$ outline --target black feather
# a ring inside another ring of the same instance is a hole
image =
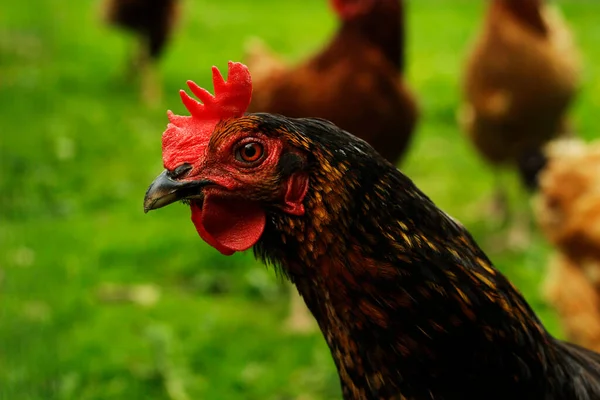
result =
[[[300,167],[309,174],[310,186],[305,202],[306,215],[290,216],[275,208],[269,210],[265,232],[254,249],[256,256],[282,270],[296,285],[324,333],[339,371],[345,399],[383,399],[402,398],[420,400],[505,400],[510,399],[583,400],[600,398],[599,371],[600,355],[556,340],[548,333],[524,298],[494,266],[465,228],[442,211],[405,176],[366,143],[322,119],[293,119],[267,114],[252,114],[258,129],[266,134],[278,137],[309,161],[303,165],[292,155],[285,155],[279,163],[279,173],[288,174]]]

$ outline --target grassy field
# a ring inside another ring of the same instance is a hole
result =
[[[9,400],[90,399],[339,399],[338,379],[329,352],[320,335],[296,336],[285,333],[281,323],[287,312],[288,295],[271,271],[261,266],[248,253],[225,258],[203,243],[195,233],[187,208],[174,206],[146,216],[141,210],[145,189],[161,169],[160,136],[166,124],[165,109],[184,112],[177,93],[188,78],[210,87],[210,65],[225,68],[227,60],[239,60],[246,39],[257,35],[290,59],[298,59],[323,43],[336,26],[324,0],[281,2],[262,0],[184,1],[184,19],[161,65],[166,97],[156,109],[141,104],[134,84],[123,82],[122,73],[131,38],[100,24],[97,3],[31,0],[0,5],[0,398]],[[536,232],[532,245],[525,252],[499,252],[486,245],[494,234],[477,211],[492,189],[490,172],[459,133],[454,118],[459,99],[458,78],[466,46],[480,21],[484,0],[420,0],[410,2],[409,81],[419,96],[424,114],[410,154],[401,168],[444,209],[461,220],[489,252],[496,264],[519,286],[554,334],[561,335],[556,319],[538,295],[550,248]],[[561,2],[582,50],[585,65],[583,90],[572,115],[581,136],[591,139],[600,131],[600,76],[595,68],[600,62],[600,4],[594,0]]]

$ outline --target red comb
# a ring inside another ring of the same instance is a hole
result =
[[[182,116],[176,115],[169,110],[167,114],[170,122],[162,138],[163,161],[165,168],[171,170],[186,162],[192,164],[203,154],[208,144],[214,128],[219,121],[224,119],[242,117],[250,103],[252,91],[251,77],[247,67],[243,64],[229,61],[228,66],[228,77],[226,82],[216,67],[212,67],[215,95],[200,87],[192,81],[187,81],[188,86],[193,94],[199,98],[201,103],[189,96],[185,91],[181,90],[180,95],[184,104],[192,116]]]

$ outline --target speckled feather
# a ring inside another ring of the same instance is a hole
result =
[[[294,216],[281,212],[276,204],[267,204],[267,223],[264,234],[254,249],[257,257],[274,266],[294,282],[318,322],[337,365],[345,399],[462,399],[499,399],[590,400],[600,397],[600,355],[559,341],[549,335],[521,295],[494,267],[463,226],[439,209],[405,176],[380,156],[365,142],[320,119],[290,119],[268,114],[253,114],[220,123],[215,129],[210,146],[215,147],[232,131],[256,131],[280,139],[284,144],[277,175],[262,183],[255,193],[263,193],[266,201],[286,177],[302,169],[309,174],[310,186],[305,201],[306,215]]]

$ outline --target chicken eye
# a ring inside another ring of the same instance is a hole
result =
[[[251,142],[245,144],[238,149],[236,153],[236,158],[240,161],[248,163],[252,163],[258,161],[263,155],[264,151],[263,147],[260,143],[256,142]]]

